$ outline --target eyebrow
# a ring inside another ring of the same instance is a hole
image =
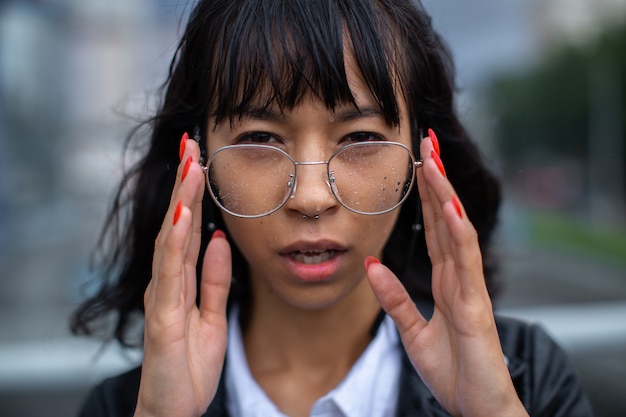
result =
[[[333,122],[347,122],[365,118],[377,118],[384,119],[384,114],[377,106],[367,106],[362,108],[357,108],[351,107],[343,109],[337,112],[333,112]],[[268,121],[284,121],[285,117],[284,114],[279,111],[271,109],[259,107],[258,108],[252,107],[245,110],[241,113],[241,118],[247,118]]]
[[[251,107],[241,112],[241,119],[245,118],[261,120],[270,121],[281,121],[285,119],[284,115],[280,112],[275,110],[261,107]]]
[[[384,115],[382,111],[377,107],[371,106],[367,106],[362,108],[347,108],[338,112],[334,112],[335,121],[340,122],[346,122],[356,120],[363,118],[379,118],[384,119]]]

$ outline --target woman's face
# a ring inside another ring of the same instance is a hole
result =
[[[283,303],[302,309],[324,309],[341,303],[360,302],[359,296],[371,296],[362,263],[367,255],[381,257],[383,248],[395,224],[399,210],[373,216],[354,213],[343,207],[334,197],[328,184],[326,164],[315,165],[298,165],[296,190],[292,196],[278,211],[260,218],[246,219],[223,213],[230,238],[238,247],[248,262],[255,306],[260,302]],[[313,97],[309,97],[291,111],[282,113],[277,109],[264,109],[247,113],[233,125],[227,120],[210,129],[207,141],[209,155],[224,146],[245,143],[260,143],[276,146],[285,151],[296,161],[326,161],[338,149],[354,141],[379,140],[399,142],[411,148],[407,109],[403,100],[399,99],[400,115],[400,127],[389,127],[364,81],[348,62],[347,67],[348,80],[360,112],[351,105],[340,105],[333,111],[328,110],[323,103]],[[249,190],[248,198],[262,198],[262,190]],[[241,166],[241,179],[246,177],[246,166]]]

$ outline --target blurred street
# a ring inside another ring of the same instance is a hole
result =
[[[569,352],[581,376],[583,385],[591,399],[598,417],[614,417],[623,416],[626,409],[626,323],[626,268],[624,264],[612,266],[600,261],[587,259],[583,257],[542,250],[525,250],[517,252],[508,252],[503,258],[503,273],[505,292],[497,305],[502,314],[518,317],[531,322],[539,322]]]

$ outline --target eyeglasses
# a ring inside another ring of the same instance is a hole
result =
[[[218,206],[229,214],[243,218],[255,218],[268,215],[280,209],[296,191],[298,165],[327,165],[327,184],[335,197],[342,206],[356,213],[367,215],[378,215],[394,210],[406,199],[413,184],[415,169],[421,166],[422,161],[417,161],[408,147],[396,142],[372,141],[353,143],[339,149],[326,161],[298,162],[284,151],[274,146],[259,144],[245,144],[226,146],[214,151],[204,168],[209,192]]]

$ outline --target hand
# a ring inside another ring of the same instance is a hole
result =
[[[445,176],[445,171],[437,155],[438,145],[435,140],[422,140],[420,149],[424,164],[416,173],[422,205],[426,240],[432,265],[432,291],[435,304],[433,316],[430,321],[424,319],[400,282],[391,271],[369,257],[366,261],[368,279],[382,306],[395,322],[408,355],[420,376],[440,403],[454,416],[528,416],[513,386],[502,352],[483,272],[482,259],[475,229],[468,220],[452,186]]]
[[[216,392],[224,360],[227,336],[226,306],[231,276],[231,260],[230,247],[222,232],[216,232],[208,246],[203,263],[200,290],[200,306],[196,305],[196,267],[200,246],[202,198],[204,191],[204,179],[201,167],[198,163],[200,152],[196,141],[183,139],[186,152],[181,152],[182,162],[179,167],[169,209],[156,241],[152,270],[152,278],[144,294],[145,314],[144,357],[137,407],[134,416],[199,416],[206,411]]]

